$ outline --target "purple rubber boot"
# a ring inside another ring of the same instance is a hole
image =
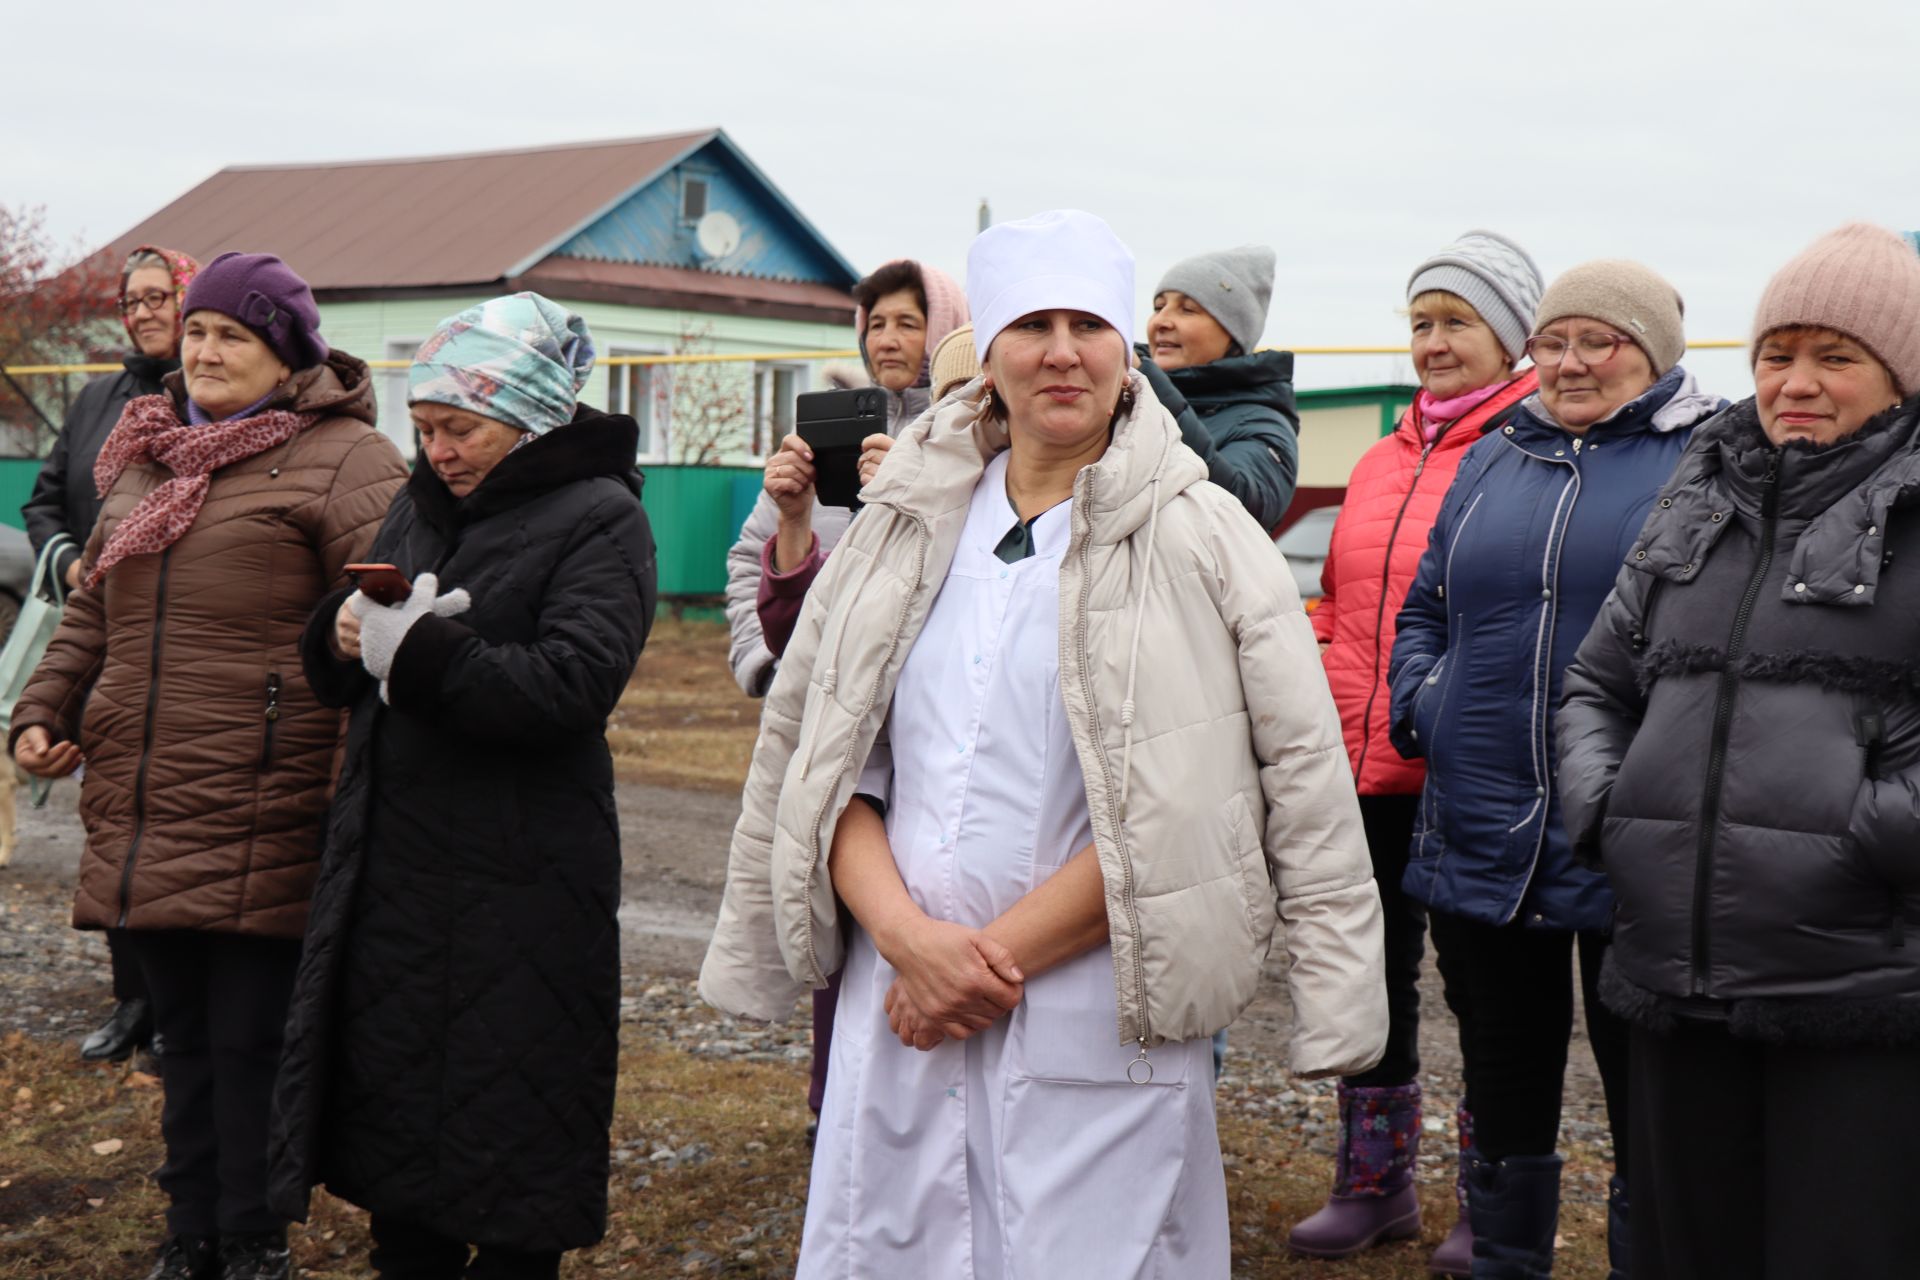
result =
[[[1293,1253],[1316,1258],[1345,1258],[1384,1241],[1419,1235],[1420,1210],[1412,1181],[1421,1128],[1420,1085],[1416,1082],[1396,1087],[1352,1088],[1339,1085],[1341,1129],[1334,1188],[1327,1205],[1292,1228],[1288,1243]]]
[[[1463,1103],[1458,1106],[1456,1112],[1459,1152],[1455,1187],[1458,1216],[1455,1226],[1429,1259],[1428,1271],[1431,1275],[1462,1278],[1471,1276],[1473,1244],[1466,1180],[1466,1171],[1470,1161],[1477,1154],[1473,1145],[1473,1118]]]

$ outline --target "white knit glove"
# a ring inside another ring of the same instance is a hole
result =
[[[466,589],[456,589],[443,596],[438,595],[437,575],[427,572],[415,579],[408,600],[391,606],[378,606],[358,590],[347,599],[347,604],[361,620],[361,660],[366,670],[380,681],[380,694],[383,702],[389,702],[387,678],[398,650],[409,630],[429,613],[443,617],[452,617],[467,611],[472,603]]]

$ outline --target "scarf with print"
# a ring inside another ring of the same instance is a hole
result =
[[[209,491],[212,472],[287,442],[314,422],[319,414],[273,409],[203,425],[182,423],[167,395],[148,395],[131,400],[101,450],[94,469],[95,484],[103,498],[130,464],[153,462],[174,472],[172,477],[144,496],[113,530],[85,582],[95,589],[115,564],[129,556],[161,553],[180,539],[196,519]]]

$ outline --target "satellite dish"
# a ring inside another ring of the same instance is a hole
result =
[[[742,237],[742,229],[737,219],[725,211],[715,210],[707,213],[697,223],[695,229],[696,242],[701,255],[708,260],[724,259],[739,247]]]

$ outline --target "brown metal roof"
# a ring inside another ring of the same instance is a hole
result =
[[[589,301],[608,301],[630,305],[852,325],[855,307],[848,291],[824,284],[725,275],[685,268],[555,256],[547,257],[508,284],[511,289],[527,288],[554,296]]]
[[[229,250],[277,253],[318,291],[468,285],[496,281],[545,252],[659,172],[717,135],[717,129],[654,137],[450,156],[302,165],[246,166],[223,169],[115,240],[107,250],[112,259],[143,243],[186,251],[202,261]]]

